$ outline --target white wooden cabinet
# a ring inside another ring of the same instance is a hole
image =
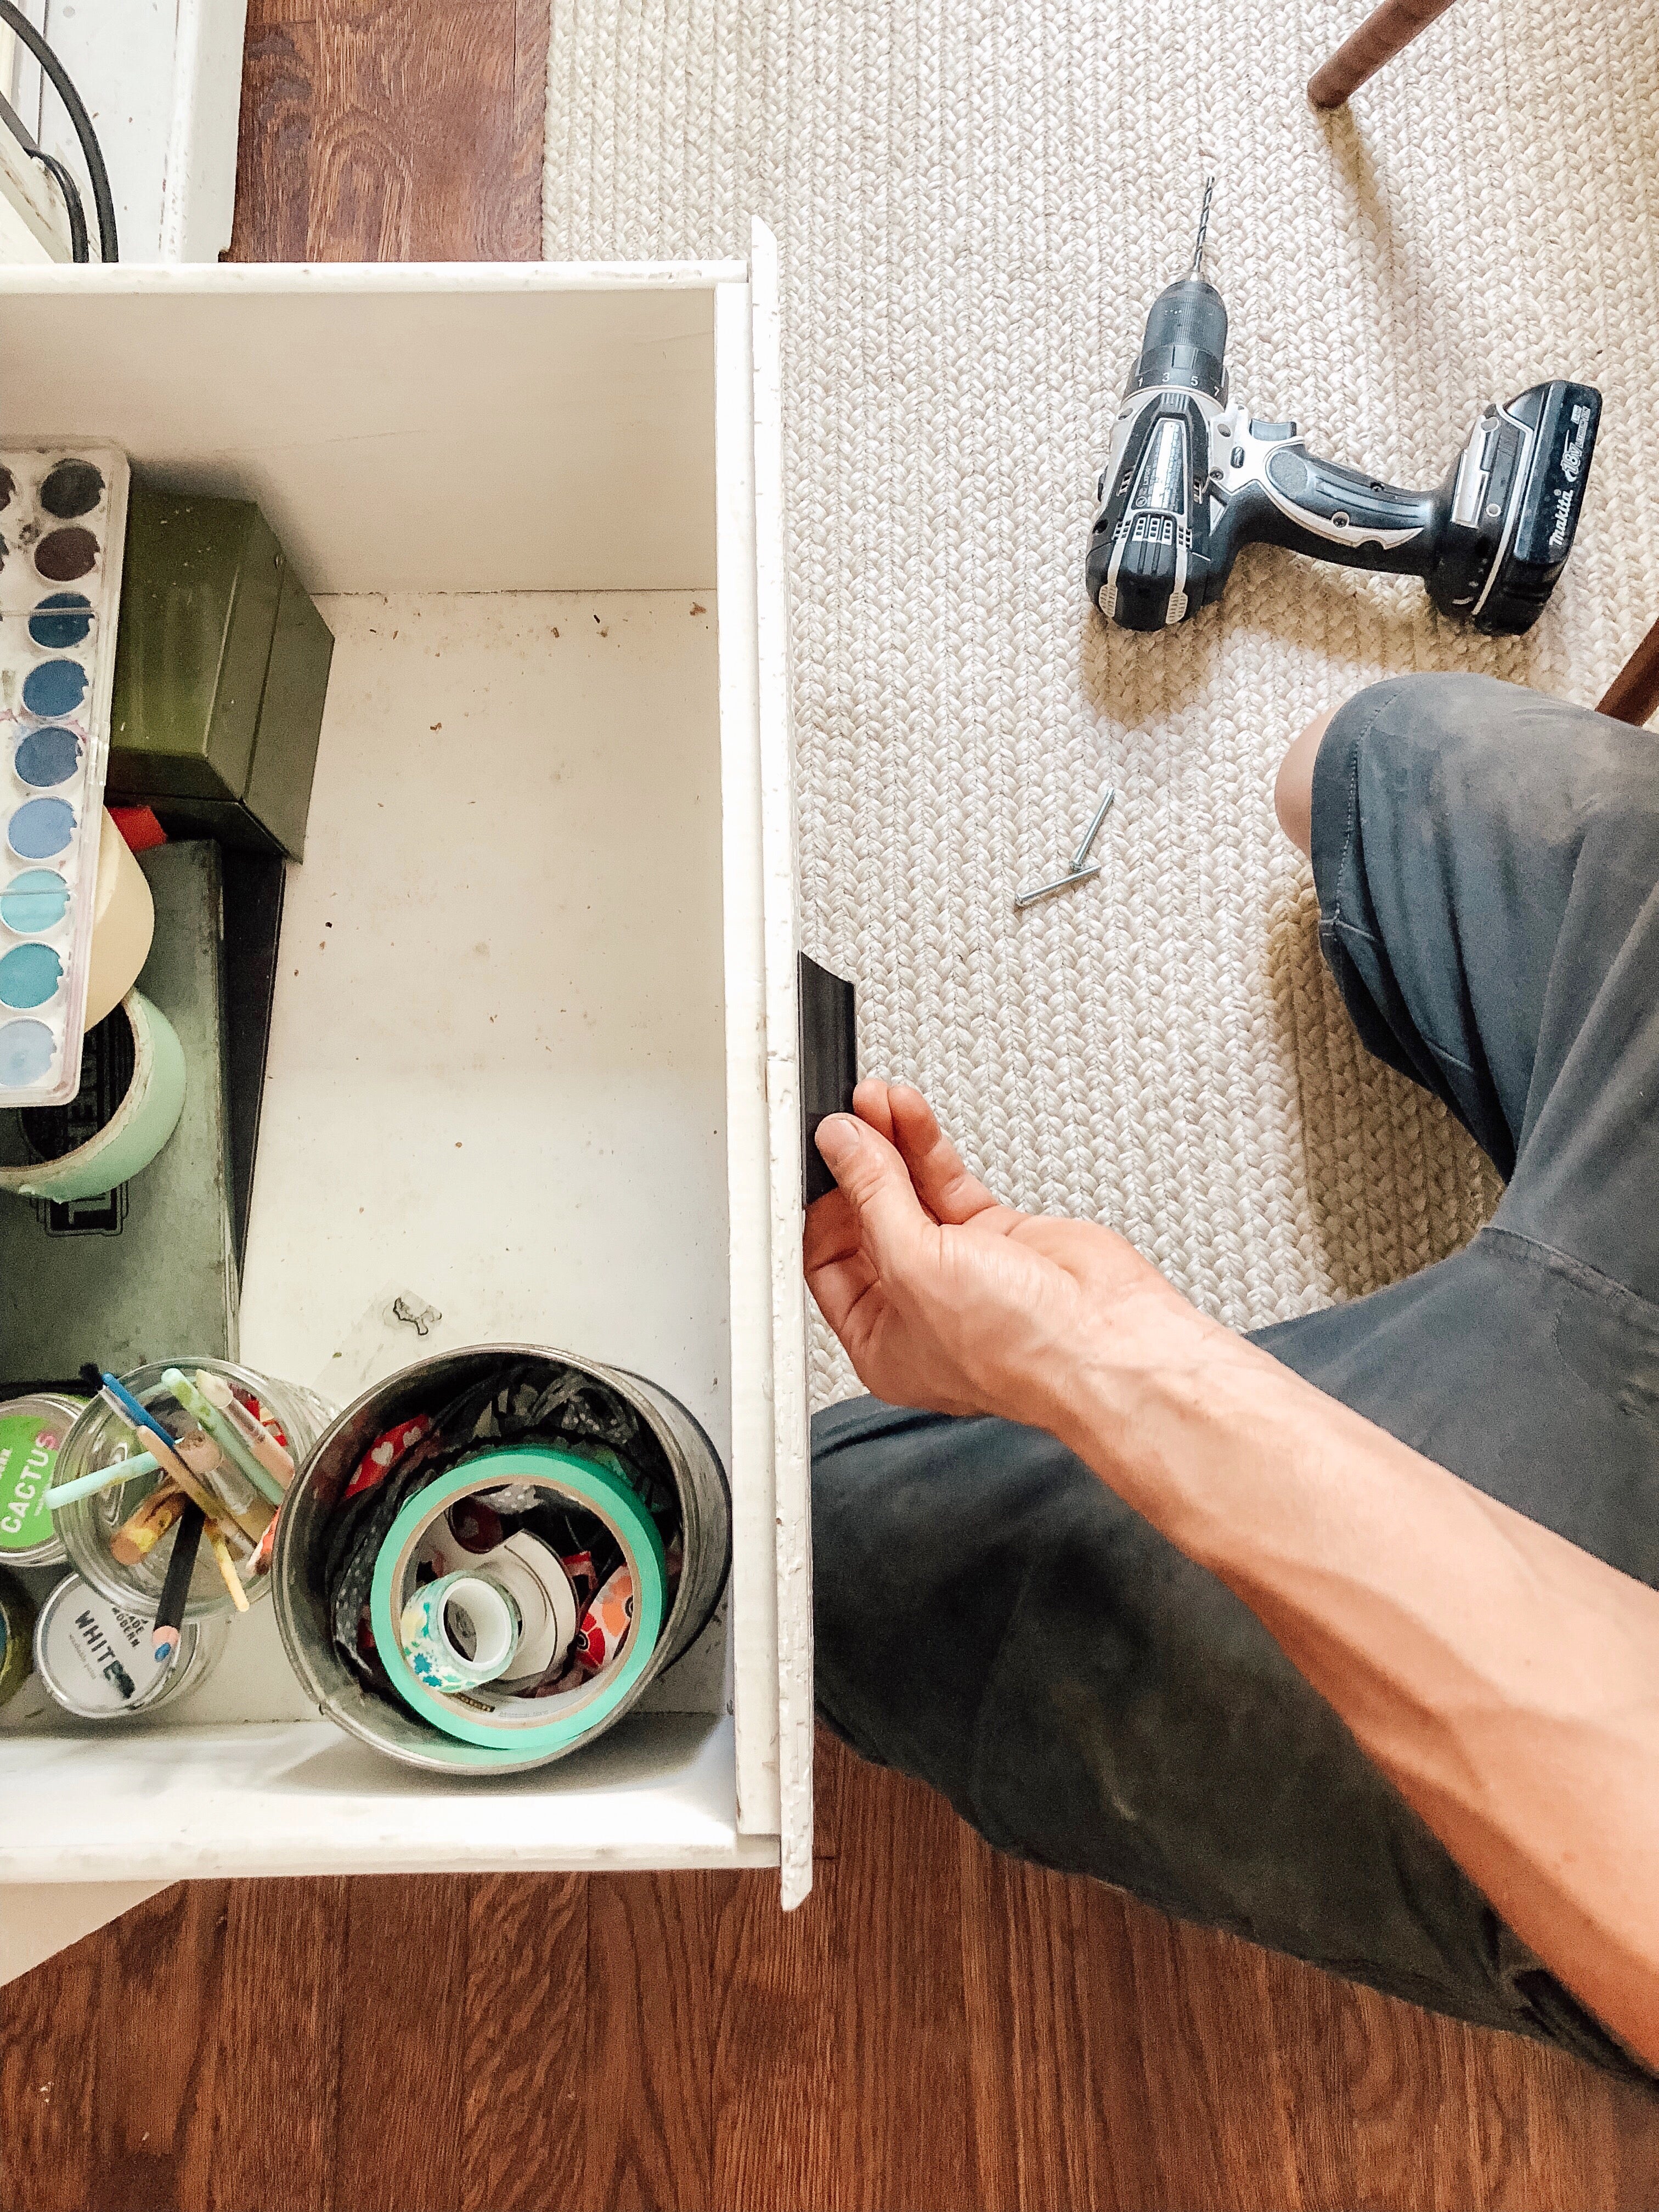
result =
[[[198,1695],[144,1729],[79,1729],[20,1698],[0,1730],[1,1917],[20,1960],[40,1925],[95,1924],[140,1885],[201,1875],[781,1864],[786,1906],[806,1894],[812,1869],[811,1596],[795,985],[796,913],[782,531],[775,246],[758,226],[750,262],[684,264],[99,268],[0,270],[0,425],[8,441],[96,433],[171,486],[257,498],[337,635],[305,864],[291,872],[242,1307],[240,1356],[252,1367],[327,1389],[331,1362],[390,1281],[418,1287],[445,1316],[427,1345],[512,1340],[563,1346],[645,1373],[681,1398],[714,1437],[732,1479],[735,1564],[720,1629],[590,1753],[511,1781],[453,1784],[391,1765],[310,1712],[282,1655],[269,1605],[233,1627],[227,1656]]]

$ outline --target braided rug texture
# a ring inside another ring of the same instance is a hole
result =
[[[775,228],[781,249],[799,843],[807,949],[859,983],[861,1066],[921,1084],[973,1165],[1011,1202],[1112,1222],[1210,1312],[1245,1328],[1383,1285],[1457,1247],[1496,1202],[1496,1180],[1440,1109],[1363,1052],[1318,957],[1310,875],[1275,830],[1271,782],[1283,744],[1318,708],[1389,672],[1469,667],[1592,702],[1659,609],[1659,499],[1640,426],[1659,392],[1659,10],[1545,0],[1455,7],[1334,118],[1308,108],[1304,80],[1363,12],[1364,0],[553,0],[544,193],[545,253],[557,259],[745,254],[751,212]],[[1549,610],[1527,640],[1483,641],[1440,619],[1415,581],[1370,578],[1259,548],[1243,555],[1223,606],[1155,638],[1109,629],[1083,600],[1081,560],[1112,415],[1152,295],[1185,266],[1206,165],[1218,169],[1208,268],[1231,311],[1232,386],[1258,415],[1297,417],[1313,448],[1415,486],[1441,479],[1483,404],[1553,374],[1597,382],[1606,413],[1577,550]],[[1117,788],[1092,884],[1016,915],[1013,891],[1059,872],[1109,781]],[[815,1403],[856,1387],[820,1328],[812,1353]]]

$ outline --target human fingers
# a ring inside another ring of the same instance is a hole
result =
[[[805,1208],[803,1237],[803,1264],[809,1275],[816,1268],[846,1256],[848,1253],[860,1249],[857,1214],[838,1187]]]
[[[1001,1208],[988,1189],[968,1171],[952,1143],[945,1136],[928,1103],[920,1091],[907,1084],[887,1086],[887,1103],[893,1127],[893,1139],[923,1203],[942,1224],[959,1225],[990,1210],[1009,1212],[1012,1220],[1018,1218],[1011,1209]]]
[[[857,1217],[861,1244],[880,1273],[902,1264],[913,1250],[920,1233],[930,1225],[915,1193],[906,1165],[893,1145],[876,1129],[852,1115],[839,1114],[827,1117],[816,1132],[818,1149]]]
[[[857,1085],[854,1091],[852,1103],[854,1114],[891,1143],[894,1135],[889,1085],[883,1079],[866,1077]]]
[[[803,1266],[808,1285],[825,1320],[838,1336],[842,1335],[854,1307],[877,1280],[875,1267],[863,1247],[857,1212],[838,1188],[814,1203],[806,1212],[803,1248]]]

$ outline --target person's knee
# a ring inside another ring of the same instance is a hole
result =
[[[1315,716],[1292,740],[1281,761],[1274,783],[1275,813],[1283,831],[1305,856],[1311,857],[1312,777],[1320,743],[1337,709],[1332,706]]]

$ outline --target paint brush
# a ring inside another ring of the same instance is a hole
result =
[[[154,1414],[112,1376],[106,1372],[99,1376],[99,1393],[127,1425],[149,1443],[158,1464],[201,1509],[205,1517],[216,1517],[228,1510],[251,1540],[256,1543],[264,1532],[268,1512],[237,1512],[220,1502],[178,1455],[172,1436]]]
[[[258,1418],[245,1407],[226,1379],[205,1370],[198,1370],[195,1377],[198,1389],[226,1416],[242,1436],[251,1451],[285,1492],[294,1479],[295,1463],[290,1455]]]
[[[231,1419],[175,1366],[164,1370],[163,1383],[185,1411],[202,1425],[202,1428],[258,1493],[274,1506],[281,1506],[284,1493],[283,1486],[260,1462],[251,1447],[237,1431]]]
[[[152,1652],[158,1665],[163,1668],[170,1666],[180,1646],[182,1626],[189,1589],[206,1517],[193,1501],[188,1504],[177,1528],[152,1635]]]
[[[225,1532],[221,1523],[212,1521],[206,1522],[205,1533],[221,1576],[237,1610],[246,1613],[249,1609],[249,1602],[227,1542]]]
[[[182,1517],[191,1502],[170,1479],[166,1478],[148,1493],[110,1540],[111,1556],[118,1563],[131,1567],[152,1551],[166,1531]]]

